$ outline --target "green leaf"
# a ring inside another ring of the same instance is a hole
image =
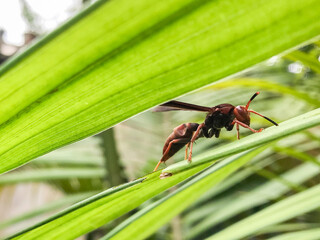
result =
[[[319,35],[320,25],[318,18],[320,7],[317,0],[268,1],[260,0],[246,0],[240,1],[230,0],[220,1],[174,0],[170,1],[142,0],[131,1],[127,0],[109,1],[100,1],[6,65],[0,69],[0,99],[1,103],[0,116],[0,173],[13,169],[40,155],[67,144],[97,133],[155,105],[238,72],[286,50],[294,47]]]
[[[97,192],[84,192],[86,193],[71,194],[63,197],[63,198],[50,203],[43,206],[38,207],[34,210],[28,212],[16,217],[0,222],[0,229],[2,229],[20,222],[28,220],[31,218],[37,217],[45,213],[51,212],[52,210],[61,209],[61,208],[75,203],[95,194]]]
[[[294,195],[272,205],[251,216],[244,219],[238,222],[210,237],[209,239],[219,240],[230,239],[237,239],[246,237],[265,227],[279,223],[308,212],[320,207],[320,185],[316,185],[300,193]]]
[[[104,169],[97,169],[66,168],[48,168],[46,169],[37,169],[17,172],[5,174],[0,176],[0,185],[6,184],[10,184],[22,182],[29,182],[44,181],[55,180],[68,179],[77,178],[81,179],[96,178],[102,178],[107,175]]]
[[[210,206],[204,206],[202,207],[207,208],[208,216],[200,221],[193,227],[191,232],[187,236],[188,239],[192,239],[207,229],[213,227],[221,222],[231,218],[235,216],[240,213],[253,208],[269,202],[271,200],[275,200],[284,194],[292,190],[287,186],[276,180],[272,180],[267,182],[264,184],[253,189],[249,192],[236,197],[236,199],[232,198],[232,201],[225,203],[222,208],[215,210],[211,210]],[[311,178],[317,175],[320,171],[318,167],[312,164],[308,163],[309,164],[304,164],[286,172],[281,177],[286,180],[297,184],[302,183]],[[216,203],[213,201],[212,205]]]
[[[310,162],[320,167],[320,163],[316,157],[314,157],[307,153],[303,152],[297,150],[292,148],[293,147],[286,147],[276,146],[275,145],[274,150],[280,153],[282,153],[292,157],[306,162]]]
[[[306,223],[300,222],[302,223],[287,223],[279,224],[267,227],[262,229],[258,234],[272,233],[279,232],[284,232],[299,231],[318,228],[320,227],[318,223]]]
[[[298,231],[289,233],[286,233],[276,237],[271,238],[268,240],[290,240],[295,239],[312,240],[316,240],[320,239],[320,228],[314,228],[316,229],[311,229],[302,231]]]
[[[309,67],[314,71],[318,73],[320,73],[320,63],[317,59],[310,56],[308,54],[301,51],[294,51],[290,53],[286,55],[285,54],[285,58],[287,58],[294,61],[299,61]]]

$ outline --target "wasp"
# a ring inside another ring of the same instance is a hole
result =
[[[204,122],[200,124],[196,123],[185,123],[180,125],[173,129],[173,132],[168,137],[163,148],[163,155],[153,171],[156,171],[160,165],[166,161],[186,145],[185,154],[185,160],[192,161],[192,150],[194,142],[201,137],[210,138],[214,137],[219,138],[221,129],[225,128],[227,131],[231,131],[236,125],[237,135],[237,139],[240,139],[239,125],[250,130],[255,133],[263,131],[263,128],[256,130],[250,127],[250,113],[258,115],[264,118],[273,124],[279,126],[276,122],[265,116],[253,110],[249,109],[249,105],[260,92],[256,92],[250,99],[246,105],[247,106],[234,106],[231,104],[226,103],[217,105],[213,107],[206,107],[178,101],[170,101],[161,105],[154,109],[155,112],[160,112],[178,110],[191,111],[206,112],[207,114]],[[189,155],[187,154],[189,149]]]

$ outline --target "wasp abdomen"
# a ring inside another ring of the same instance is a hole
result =
[[[163,156],[161,160],[163,162],[170,158],[172,156],[192,140],[193,134],[197,129],[199,125],[200,124],[194,123],[185,123],[187,124],[182,124],[177,127],[173,129],[173,131],[168,137],[164,145],[163,150]]]

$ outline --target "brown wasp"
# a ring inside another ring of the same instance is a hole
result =
[[[250,127],[250,113],[256,114],[264,118],[277,126],[279,125],[272,120],[255,111],[248,109],[251,102],[260,92],[256,92],[250,99],[246,105],[247,106],[234,106],[230,104],[220,104],[213,107],[207,107],[176,101],[170,101],[161,105],[154,109],[155,112],[160,112],[178,110],[208,112],[204,122],[200,124],[196,123],[188,123],[182,124],[175,128],[171,134],[168,137],[163,148],[163,155],[154,170],[155,171],[157,170],[160,164],[166,161],[186,145],[185,158],[191,163],[193,143],[199,138],[202,137],[210,138],[214,136],[218,138],[222,128],[226,128],[227,131],[231,131],[236,124],[237,138],[240,139],[239,125],[250,130],[255,133],[263,131],[263,128],[255,130]],[[189,156],[188,155],[188,150],[190,147]]]

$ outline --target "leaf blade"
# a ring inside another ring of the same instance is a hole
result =
[[[302,214],[313,210],[320,206],[320,185],[316,185],[300,193],[294,195],[274,204],[247,218],[240,221],[210,237],[209,239],[237,239],[240,237],[244,237],[254,233],[260,229],[271,225],[285,221]]]

